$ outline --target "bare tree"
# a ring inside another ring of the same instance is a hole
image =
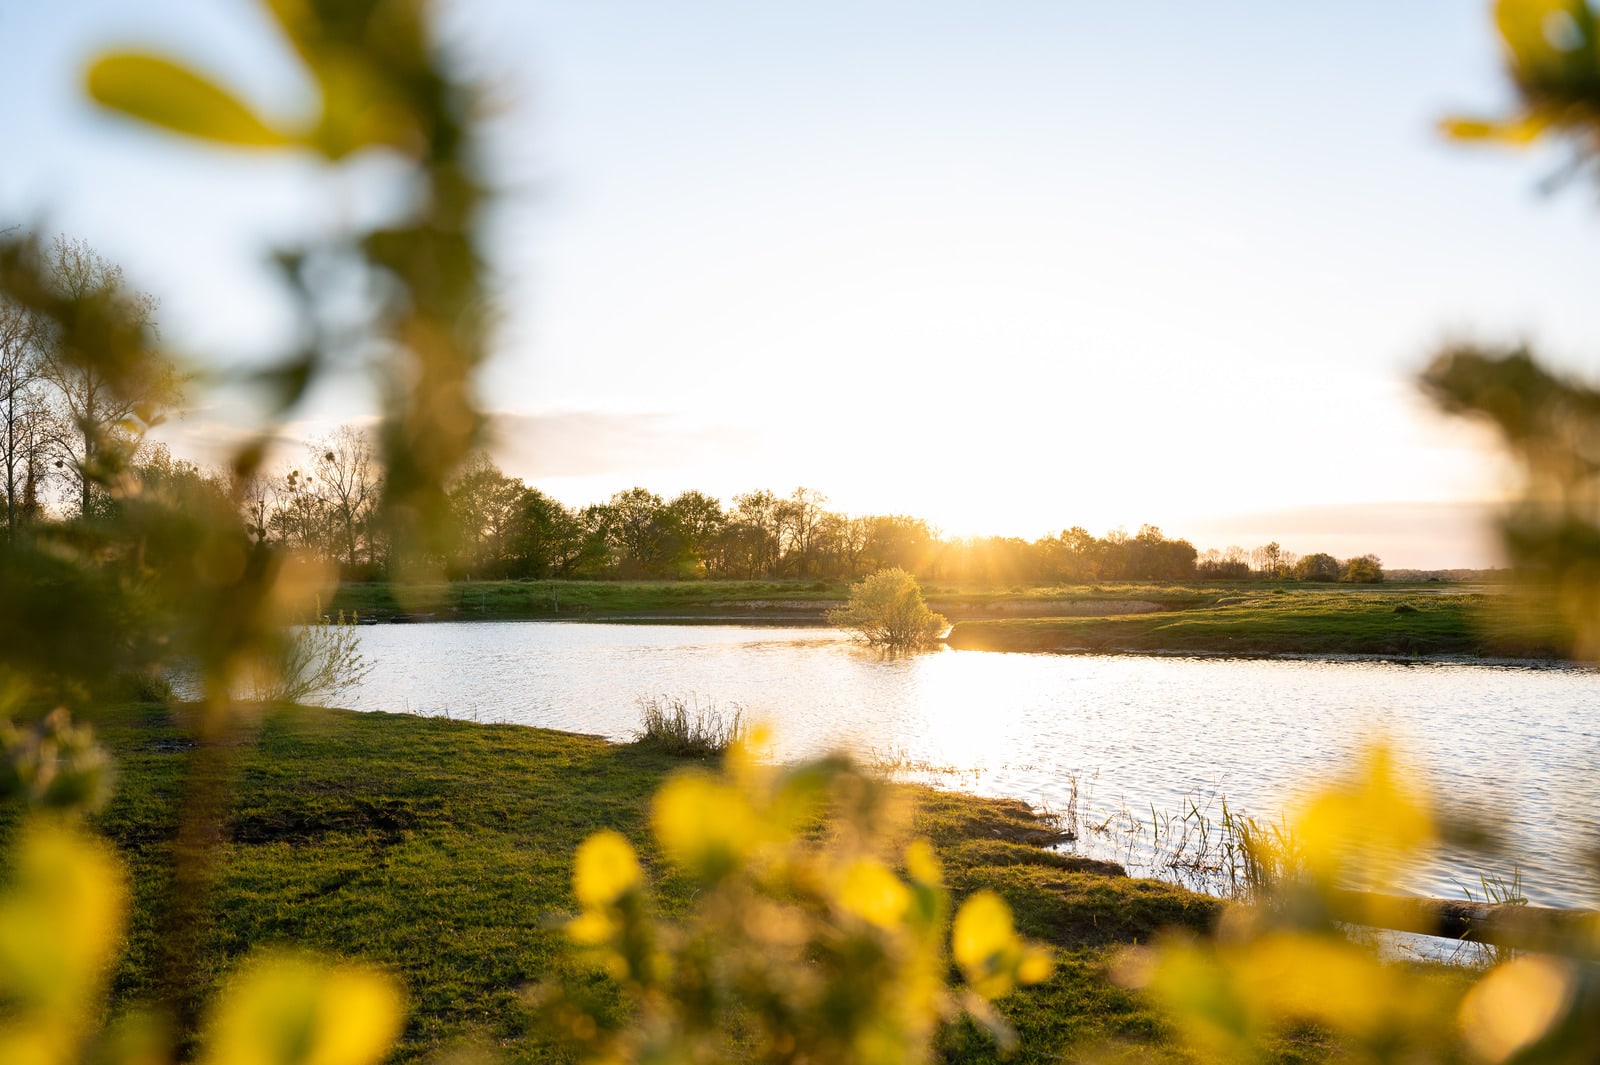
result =
[[[175,368],[154,350],[154,298],[127,290],[121,268],[103,258],[84,242],[58,238],[49,246],[48,274],[55,296],[77,306],[96,304],[112,312],[106,317],[117,321],[123,345],[103,345],[116,351],[118,362],[113,365],[88,352],[77,350],[73,336],[45,336],[39,374],[53,385],[62,416],[54,441],[69,477],[76,483],[79,515],[91,514],[94,485],[127,463],[146,429],[160,422],[162,410],[177,402],[179,391]]]
[[[335,554],[345,565],[355,565],[361,561],[374,562],[376,552],[371,531],[372,520],[382,489],[382,477],[373,444],[365,432],[351,425],[342,425],[330,435],[311,445],[312,465],[339,541]]]
[[[36,507],[48,467],[44,452],[52,435],[46,404],[40,388],[42,330],[34,313],[12,300],[0,300],[0,463],[6,507],[6,535],[14,537],[20,518]]]

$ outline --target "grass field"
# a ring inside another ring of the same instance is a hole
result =
[[[1171,652],[1252,655],[1282,654],[1555,658],[1561,655],[1560,635],[1548,621],[1518,611],[1514,597],[1505,587],[1438,584],[1324,585],[1290,583],[1186,584],[1107,583],[1057,587],[971,587],[930,582],[923,587],[931,607],[955,623],[948,642],[956,648],[1009,651]],[[408,590],[402,602],[388,583],[343,585],[330,608],[382,619],[405,614],[428,614],[439,620],[569,619],[599,621],[668,618],[690,621],[747,620],[822,623],[829,608],[845,601],[847,584],[823,581],[499,582],[430,584]]]
[[[1103,617],[1018,618],[956,623],[948,641],[956,648],[1015,651],[1175,652],[1250,655],[1277,654],[1560,658],[1559,633],[1549,620],[1521,613],[1507,594],[1481,592],[1448,594],[1414,589],[1330,590],[1313,588],[1225,595],[1187,609]]]
[[[569,886],[573,852],[584,837],[600,828],[617,828],[641,847],[668,913],[687,906],[685,887],[659,871],[644,831],[648,798],[668,774],[685,763],[639,745],[620,746],[573,734],[395,715],[298,709],[271,716],[243,760],[231,817],[216,850],[218,873],[203,956],[208,978],[216,978],[252,947],[292,944],[378,964],[398,975],[408,992],[410,1017],[396,1062],[419,1061],[453,1045],[489,1046],[510,1062],[551,1061],[551,1050],[531,1028],[521,995],[528,985],[567,966],[554,920],[575,910]],[[1106,964],[1116,944],[1147,940],[1164,926],[1206,927],[1217,917],[1218,902],[1165,884],[1083,871],[1070,859],[1025,841],[1040,835],[1041,823],[1021,804],[916,790],[916,830],[935,842],[955,895],[990,886],[1010,900],[1023,933],[1052,943],[1060,965],[1050,982],[1006,998],[1000,1005],[1023,1037],[1019,1062],[1057,1062],[1067,1051],[1105,1039],[1132,1040],[1145,1055],[1168,1056],[1165,1028],[1144,1001],[1106,980]],[[135,916],[115,995],[125,1005],[154,995],[161,898],[171,876],[170,857],[188,746],[173,712],[154,704],[116,708],[99,721],[100,735],[120,764],[116,798],[95,824],[113,841],[132,871]],[[973,1029],[958,1025],[944,1036],[949,1061],[988,1061],[997,1054]]]
[[[439,619],[480,620],[537,619],[601,620],[657,617],[792,616],[802,620],[821,620],[827,608],[845,601],[848,586],[842,582],[813,581],[472,581],[406,586],[402,599],[395,585],[380,582],[343,584],[328,608],[380,619],[400,614],[435,614]]]

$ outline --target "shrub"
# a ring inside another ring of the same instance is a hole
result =
[[[336,619],[322,617],[310,624],[296,627],[285,632],[277,650],[246,682],[244,696],[252,701],[267,703],[302,703],[312,699],[330,699],[358,685],[374,668],[361,653],[357,617],[353,614],[348,617],[341,610]]]
[[[1054,966],[1051,950],[1018,937],[1009,906],[993,890],[974,891],[954,912],[933,847],[909,836],[909,809],[894,790],[835,759],[779,768],[736,744],[721,776],[691,770],[668,779],[653,801],[651,818],[657,861],[694,885],[692,906],[675,920],[661,918],[649,878],[632,843],[613,830],[594,833],[578,848],[572,889],[582,911],[564,927],[581,963],[534,992],[548,1031],[562,1039],[571,1059],[627,1065],[668,1062],[832,1063],[839,1065],[926,1065],[939,1059],[937,1037],[942,1026],[965,1015],[999,1039],[1001,1052],[1015,1048],[1016,1035],[990,1003],[1015,988],[1048,979]],[[596,992],[594,969],[611,978],[623,1011]]]
[[[684,699],[652,696],[639,698],[643,726],[635,733],[635,743],[652,746],[669,754],[684,757],[707,757],[723,753],[731,746],[744,740],[747,731],[741,708],[735,707],[727,718],[713,704],[701,711],[697,702],[692,705]]]
[[[828,612],[827,618],[830,624],[855,631],[869,643],[897,649],[925,646],[948,629],[948,620],[928,608],[914,576],[899,567],[879,571],[851,587],[846,605]]]

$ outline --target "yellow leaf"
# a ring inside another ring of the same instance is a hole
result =
[[[1405,782],[1388,750],[1380,746],[1369,749],[1354,781],[1331,788],[1313,797],[1298,817],[1293,834],[1301,841],[1308,865],[1323,882],[1330,882],[1351,871],[1364,872],[1379,882],[1390,879],[1404,862],[1435,841],[1433,821],[1424,800]]]
[[[580,845],[575,861],[574,891],[579,903],[588,909],[608,906],[641,881],[642,873],[633,849],[626,839],[616,832],[607,830],[593,834]]]
[[[568,937],[576,944],[583,946],[597,946],[610,940],[617,929],[615,922],[603,913],[589,912],[580,915],[567,923],[566,930]]]
[[[996,893],[985,890],[973,894],[962,905],[956,914],[952,935],[952,954],[968,983],[983,997],[993,998],[1011,989],[1013,976],[1021,957],[1022,947],[1015,932],[1011,909]]]
[[[932,846],[925,840],[916,840],[907,848],[905,858],[907,871],[914,880],[921,884],[932,887],[942,886],[942,869]]]
[[[699,776],[683,775],[669,780],[658,793],[654,804],[652,821],[656,836],[667,856],[683,868],[702,877],[717,878],[737,867],[757,844],[760,826],[744,797],[734,789]]]
[[[1517,118],[1502,121],[1466,118],[1448,118],[1440,122],[1440,129],[1445,135],[1460,140],[1494,141],[1517,147],[1526,146],[1537,140],[1550,123],[1541,116],[1530,113]]]
[[[135,53],[113,53],[94,60],[87,73],[87,89],[92,98],[107,108],[172,131],[201,139],[250,148],[272,148],[292,143],[298,139],[269,126],[231,93],[195,72],[161,57]]]
[[[1566,1013],[1577,983],[1572,964],[1546,956],[1528,955],[1513,960],[1491,971],[1473,987],[1461,1003],[1459,1021],[1464,1036],[1469,1045],[1490,1063],[1500,1063],[1540,1039],[1557,1019]]]
[[[330,966],[305,957],[285,955],[263,959],[250,965],[232,981],[213,1015],[201,1060],[202,1065],[375,1065],[386,1056],[400,1030],[402,1015],[400,995],[389,978],[357,966]]]
[[[1553,31],[1561,26],[1575,31],[1586,22],[1585,0],[1498,0],[1495,9],[1495,20],[1507,48],[1516,64],[1529,72],[1562,61],[1565,54],[1574,51],[1583,44],[1582,40],[1560,41]]]
[[[1028,985],[1042,982],[1052,975],[1054,968],[1054,962],[1048,951],[1042,948],[1030,946],[1024,949],[1022,959],[1017,970],[1017,980],[1019,984]]]
[[[9,875],[0,902],[0,996],[46,1010],[74,1012],[84,1007],[113,960],[121,933],[125,902],[122,868],[104,846],[64,827],[33,822],[21,829],[8,857]]]
[[[897,925],[905,914],[912,894],[893,872],[875,859],[863,858],[852,863],[844,872],[836,889],[836,900],[841,910],[887,930]]]

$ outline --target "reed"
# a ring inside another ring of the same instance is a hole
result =
[[[722,754],[731,746],[744,740],[749,732],[742,708],[735,706],[726,714],[710,702],[702,709],[696,696],[689,699],[661,695],[640,698],[641,726],[634,734],[634,742],[679,757],[706,758]]]

